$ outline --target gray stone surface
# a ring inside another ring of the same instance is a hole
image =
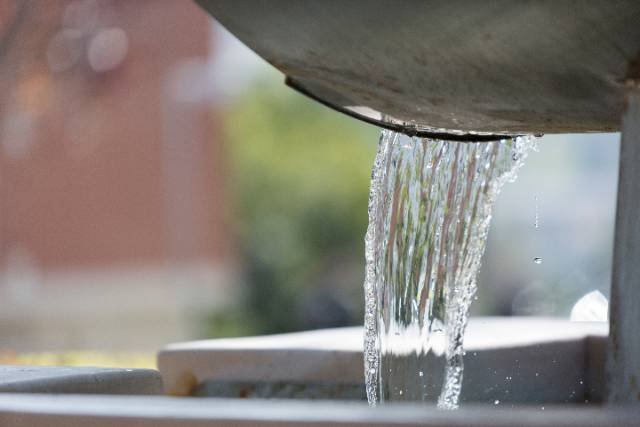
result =
[[[0,392],[9,393],[62,393],[85,394],[112,394],[149,395],[162,393],[162,380],[158,371],[147,369],[98,368],[92,367],[27,366],[0,365]]]
[[[268,397],[269,384],[279,394],[286,384],[290,384],[286,397],[310,398],[319,397],[318,384],[324,384],[328,398],[363,382],[362,328],[342,328],[271,336],[200,341],[170,345],[159,353],[158,365],[164,379],[166,393],[174,395],[203,395],[231,397]],[[498,399],[502,404],[600,401],[602,392],[603,364],[607,330],[606,323],[574,322],[559,319],[537,318],[471,318],[465,342],[465,374],[461,401],[492,403]],[[350,392],[341,396],[357,398],[357,393]]]
[[[457,411],[438,411],[433,406],[421,405],[388,405],[377,408],[370,408],[363,402],[317,402],[303,401],[175,398],[158,396],[144,397],[99,396],[0,395],[0,426],[5,427],[167,427],[179,426],[183,427],[296,426],[310,427],[329,426],[354,426],[499,427],[515,426],[522,427],[585,427],[636,426],[640,417],[640,408],[617,408],[575,405],[510,407],[489,405],[479,406],[468,405]]]
[[[325,382],[279,381],[240,381],[206,380],[197,385],[192,392],[192,396],[199,397],[215,396],[221,398],[252,398],[301,399],[346,400],[366,400],[366,392],[364,383],[340,384]]]

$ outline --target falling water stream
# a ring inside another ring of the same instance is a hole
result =
[[[514,180],[533,141],[529,136],[486,143],[467,143],[411,137],[385,130],[381,135],[378,151],[373,168],[369,204],[369,225],[366,237],[365,319],[365,375],[368,401],[372,405],[387,401],[409,400],[416,401],[437,400],[439,408],[452,409],[458,406],[463,374],[463,339],[470,305],[476,290],[476,278],[488,233],[492,206],[503,184]]]

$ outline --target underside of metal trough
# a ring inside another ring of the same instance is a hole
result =
[[[566,2],[513,0],[397,1],[379,0],[339,1],[250,1],[197,0],[199,4],[245,44],[286,75],[289,85],[334,108],[367,121],[408,133],[460,131],[499,134],[589,132],[610,132],[619,130],[625,82],[640,59],[640,2],[628,0]]]

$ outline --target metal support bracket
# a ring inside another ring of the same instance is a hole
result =
[[[640,325],[640,79],[634,79],[627,82],[626,103],[622,119],[618,185],[610,308],[610,326],[607,367],[607,400],[611,403],[640,403],[640,333],[637,329]]]

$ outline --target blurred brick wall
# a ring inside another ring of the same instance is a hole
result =
[[[179,98],[174,80],[180,79],[180,69],[209,56],[210,26],[206,16],[190,1],[160,0],[67,1],[29,0],[0,0],[0,28],[5,36],[18,19],[16,32],[0,50],[0,248],[0,265],[6,263],[8,254],[17,246],[27,253],[40,271],[80,268],[102,268],[114,265],[161,262],[197,258],[218,259],[226,256],[229,242],[224,219],[223,157],[216,143],[216,128],[208,103]]]
[[[204,320],[213,307],[226,305],[234,296],[234,271],[225,192],[225,163],[208,79],[212,40],[210,20],[191,0],[0,0],[0,350],[36,351],[75,348],[112,349],[153,349],[167,342],[200,336]]]

